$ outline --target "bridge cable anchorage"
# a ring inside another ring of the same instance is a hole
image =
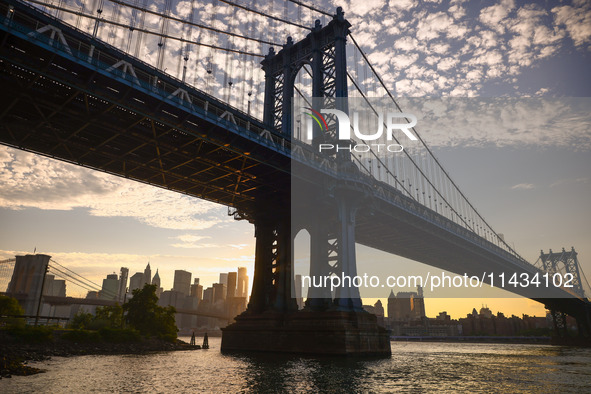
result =
[[[210,44],[185,39],[181,37],[177,37],[163,34],[146,29],[135,28],[136,31],[165,38],[196,45],[207,47],[218,50],[224,51],[228,51],[239,54],[244,54],[260,58],[264,58],[265,56],[261,54],[237,50],[229,50],[225,48]],[[23,1],[62,10],[63,11],[74,15],[78,15],[93,20],[115,25],[120,27],[129,28],[129,25],[108,20],[103,18],[97,17],[62,7],[36,0],[23,0]]]
[[[193,27],[197,27],[203,29],[215,32],[221,34],[232,36],[243,39],[257,42],[273,46],[279,46],[282,45],[278,43],[252,37],[229,31],[219,29],[214,27],[201,24],[194,22],[193,20],[189,21],[171,15],[167,15],[151,10],[147,8],[134,5],[123,1],[117,0],[108,0],[108,1],[149,14],[163,18],[166,18],[176,22],[182,23]]]
[[[417,137],[429,155],[435,162],[439,168],[445,175],[447,179],[460,196],[467,208],[469,208],[495,236],[497,241],[504,245],[504,246],[509,252],[522,261],[525,262],[527,261],[522,257],[500,236],[492,228],[488,223],[470,202],[454,181],[451,178],[448,172],[443,167],[439,161],[414,127],[410,128],[414,131]],[[394,98],[392,94],[369,60],[365,53],[354,38],[352,34],[348,34],[351,40],[360,53],[386,93],[400,112],[403,112],[401,108]],[[460,215],[462,221],[475,233],[477,233],[468,223],[470,220],[467,215]],[[413,162],[414,165],[421,174],[425,176],[422,170]]]

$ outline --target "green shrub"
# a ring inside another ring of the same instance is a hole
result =
[[[106,342],[116,343],[120,343],[139,342],[141,339],[140,333],[136,330],[132,329],[117,329],[105,327],[101,329],[100,328],[99,333],[102,339]]]
[[[101,341],[101,335],[96,331],[85,330],[79,329],[75,329],[77,330],[72,330],[64,333],[62,336],[63,339],[73,342],[90,343],[95,343]]]
[[[68,322],[68,327],[74,329],[84,329],[89,328],[94,318],[93,314],[82,312],[84,311],[80,311]]]
[[[25,322],[24,318],[13,317],[16,315],[23,315],[24,311],[23,309],[15,298],[0,295],[0,316],[10,316],[5,318],[0,317],[0,327],[19,327],[21,328],[25,326]]]
[[[26,343],[42,343],[49,342],[53,341],[53,328],[51,327],[40,326],[36,327],[32,326],[27,326],[23,327],[16,327],[8,329],[9,335],[21,342]]]

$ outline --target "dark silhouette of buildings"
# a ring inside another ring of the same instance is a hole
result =
[[[388,299],[388,318],[392,321],[404,321],[420,319],[425,317],[425,307],[422,288],[418,285],[417,292],[400,292],[395,295],[392,290]]]

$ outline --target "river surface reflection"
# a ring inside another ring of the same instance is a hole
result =
[[[226,355],[219,352],[220,338],[210,338],[210,349],[206,350],[117,356],[84,356],[60,358],[29,364],[47,370],[44,374],[0,380],[0,393],[89,393],[121,392],[180,393],[206,392],[219,393],[252,392],[260,393],[325,392],[329,393],[354,392],[475,392],[543,392],[582,393],[591,391],[591,349],[556,347],[541,345],[392,342],[393,357],[384,359],[352,358],[326,358],[260,354],[256,355]]]

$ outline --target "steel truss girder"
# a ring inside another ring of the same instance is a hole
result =
[[[295,79],[300,69],[305,65],[310,65],[312,70],[313,90],[313,96],[329,98],[346,97],[346,59],[337,59],[338,47],[344,53],[345,40],[351,25],[344,18],[344,14],[339,7],[337,13],[327,26],[323,28],[318,21],[310,34],[300,42],[294,43],[289,36],[287,42],[279,52],[275,53],[271,47],[269,53],[261,63],[265,72],[265,79],[266,83],[265,98],[264,123],[287,136],[291,136],[291,108]]]
[[[584,300],[585,296],[583,289],[579,265],[577,257],[577,253],[573,247],[570,251],[566,251],[563,247],[561,252],[556,253],[551,250],[547,254],[541,251],[540,258],[543,268],[546,272],[553,273],[561,272],[561,268],[563,268],[565,274],[568,273],[572,275],[572,280],[571,282],[573,291]]]
[[[54,54],[42,55],[48,62],[19,62],[19,58],[6,57],[8,49],[5,45],[2,49],[2,72],[6,77],[5,91],[19,92],[5,106],[1,118],[5,134],[3,139],[6,144],[32,150],[42,154],[153,184],[248,210],[259,187],[278,173],[278,169],[260,164],[263,157],[271,162],[274,154],[266,154],[261,146],[252,143],[245,155],[234,148],[245,143],[236,136],[217,142],[210,137],[219,133],[217,126],[198,121],[202,126],[196,131],[188,131],[185,122],[192,116],[186,114],[173,123],[168,119],[162,119],[147,108],[140,105],[127,97],[132,90],[128,85],[111,90],[103,89],[95,81],[103,76],[91,70],[84,79],[78,68],[75,78],[54,75],[69,65]],[[97,153],[102,147],[116,148],[120,154]],[[51,86],[52,94],[38,95],[44,86]],[[206,172],[209,180],[201,183],[195,179]],[[128,149],[122,149],[122,137],[126,142],[135,141]],[[89,145],[80,144],[80,135],[88,140]],[[89,140],[88,130],[95,128],[94,137]],[[116,121],[110,123],[103,120],[112,115]],[[152,157],[146,156],[146,148],[152,149]],[[34,109],[33,113],[24,109],[28,104]],[[38,139],[45,139],[44,148],[40,146]],[[186,174],[181,176],[177,174],[165,175],[173,171]],[[137,152],[146,158],[138,161]],[[109,87],[116,86],[116,82],[109,81]],[[180,135],[185,141],[178,145]],[[12,96],[5,94],[3,102]],[[78,126],[64,128],[64,124]],[[104,135],[97,140],[97,133]],[[194,156],[191,151],[200,153]]]

